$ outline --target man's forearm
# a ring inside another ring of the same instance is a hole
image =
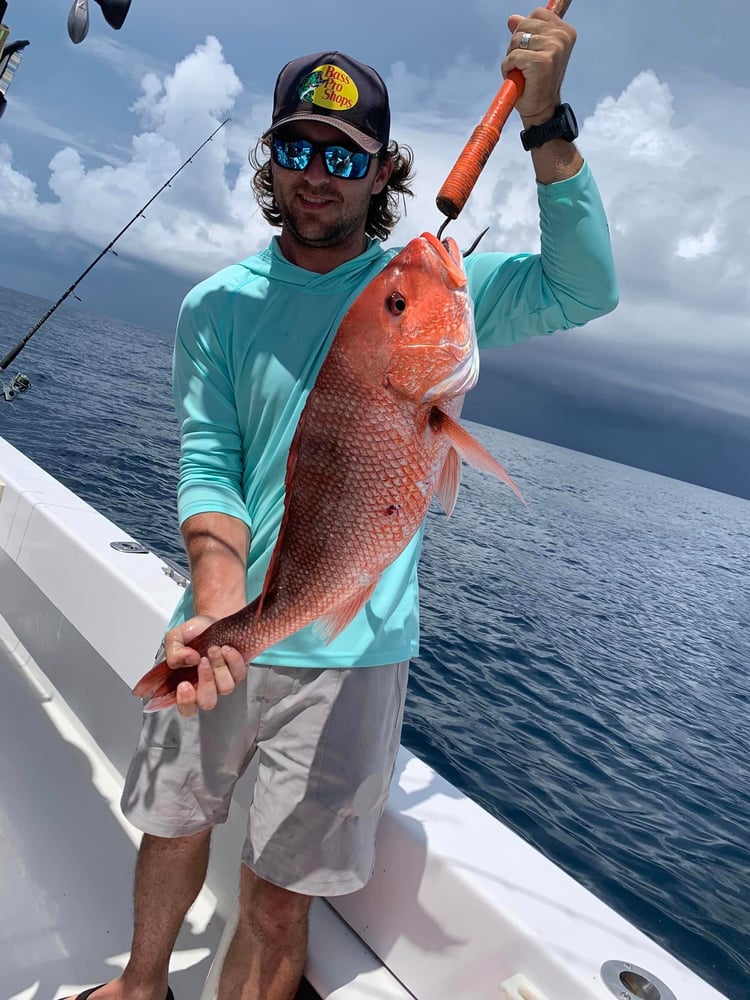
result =
[[[194,514],[183,523],[182,532],[190,567],[195,613],[218,617],[223,617],[244,607],[247,602],[245,589],[247,554],[249,548],[250,536],[246,524],[237,518],[217,512]]]
[[[581,168],[583,164],[583,158],[573,143],[560,139],[553,139],[530,152],[537,180],[540,184],[548,184],[567,179],[575,175]],[[549,120],[551,114],[546,113],[536,116],[522,119],[524,130],[540,124]]]
[[[573,143],[558,139],[554,139],[531,151],[531,155],[537,180],[540,184],[549,184],[572,177],[583,167],[583,159]]]

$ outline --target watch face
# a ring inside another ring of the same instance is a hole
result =
[[[565,137],[570,136],[571,141],[579,136],[577,122],[574,112],[569,104],[564,104],[560,107],[563,113],[563,117],[565,129]]]

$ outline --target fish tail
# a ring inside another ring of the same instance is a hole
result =
[[[163,658],[143,676],[132,689],[132,693],[137,697],[148,701],[144,711],[152,712],[176,703],[176,690],[180,683],[187,681],[197,688],[198,682],[198,666],[190,666],[171,668]],[[214,623],[197,636],[191,638],[189,644],[202,658],[211,645],[236,644],[227,634],[227,624],[241,616],[256,624],[261,611],[263,594],[261,598],[257,599],[240,611]],[[266,602],[271,603],[273,599],[273,594],[266,597]],[[238,645],[241,651],[245,652],[245,643]],[[249,652],[248,659],[252,658]]]
[[[173,706],[177,704],[176,693],[169,692],[159,696],[153,696],[148,700],[143,709],[145,713],[153,713]]]
[[[155,711],[170,704],[176,704],[176,690],[179,684],[186,680],[197,688],[198,676],[197,667],[183,667],[171,669],[165,659],[158,663],[141,678],[131,691],[135,696],[148,701],[146,711]]]
[[[132,689],[132,693],[137,697],[145,699],[153,697],[158,689],[167,683],[171,671],[167,663],[166,658],[158,663],[143,676]]]

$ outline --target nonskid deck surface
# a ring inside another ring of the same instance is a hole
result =
[[[85,752],[62,734],[45,708],[45,697],[0,645],[0,674],[4,691],[0,703],[0,996],[0,1000],[56,1000],[84,987],[109,980],[121,970],[130,947],[132,882],[137,848],[116,816],[116,810],[94,783],[94,770]],[[182,928],[175,950],[170,979],[177,1000],[197,1000],[221,933],[222,921],[204,908]],[[299,992],[299,1000],[313,1000],[317,995],[306,986]]]

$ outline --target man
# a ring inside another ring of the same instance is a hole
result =
[[[198,685],[180,684],[176,708],[148,715],[123,793],[123,811],[144,834],[136,871],[134,939],[129,963],[120,978],[80,996],[104,1000],[164,1000],[169,957],[183,918],[205,878],[211,828],[226,818],[235,781],[257,750],[259,769],[241,866],[240,923],[222,968],[219,1000],[287,1000],[295,994],[305,961],[308,907],[313,896],[348,893],[364,885],[372,874],[376,828],[384,806],[400,736],[408,660],[417,651],[416,570],[421,534],[386,572],[367,607],[329,646],[306,628],[268,650],[248,669],[236,649],[214,648],[201,660],[189,642],[212,621],[236,611],[259,593],[283,512],[285,460],[302,408],[341,319],[360,290],[395,254],[378,243],[393,227],[398,195],[409,192],[410,155],[390,141],[388,96],[376,72],[337,51],[297,59],[282,70],[276,85],[272,125],[264,137],[254,185],[266,218],[282,230],[265,251],[206,280],[188,294],[179,317],[173,383],[182,436],[179,513],[191,570],[191,584],[164,639],[169,666],[198,665]],[[539,186],[543,255],[472,254],[466,261],[480,344],[503,343],[584,323],[615,308],[616,289],[606,221],[593,180],[574,144],[574,119],[559,113],[561,83],[575,38],[574,29],[540,8],[530,18],[510,17],[511,42],[502,69],[523,71],[527,86],[518,107]]]

